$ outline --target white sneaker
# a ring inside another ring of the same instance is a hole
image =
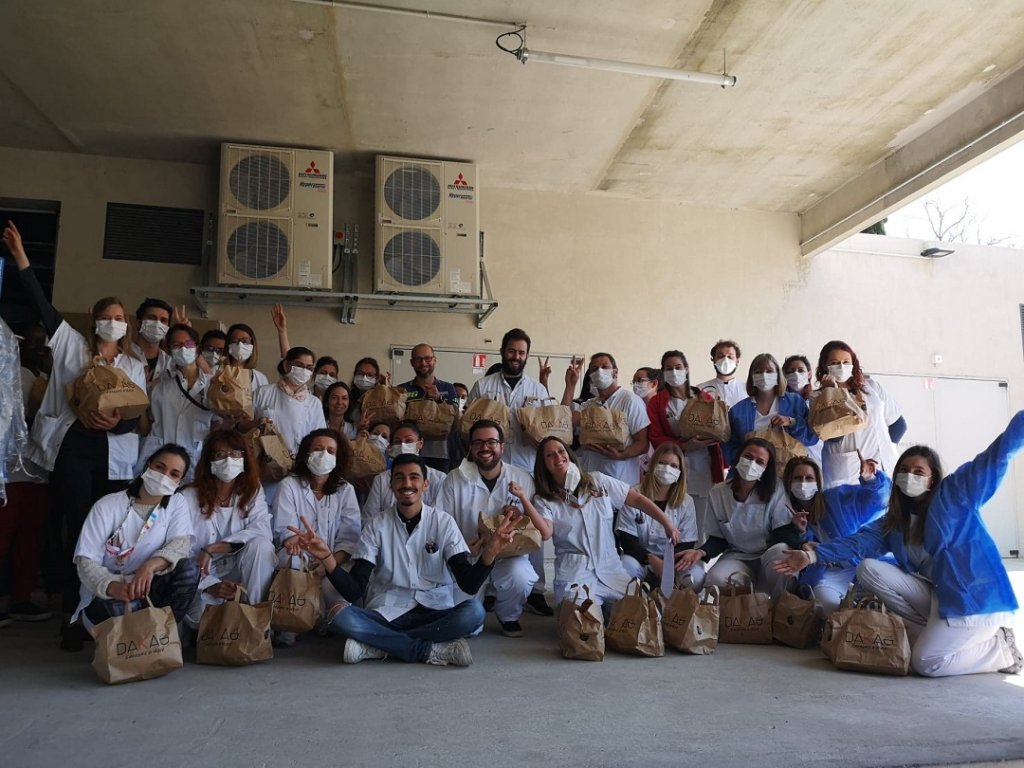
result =
[[[432,644],[430,653],[425,663],[433,665],[452,665],[465,667],[473,663],[468,641],[463,638],[452,642]]]
[[[1001,674],[1020,674],[1024,668],[1024,656],[1018,648],[1015,642],[1015,633],[1010,627],[1001,627],[1000,631],[1011,653],[1013,660],[1013,664],[1006,668],[998,670]]]
[[[350,638],[345,643],[343,657],[343,663],[354,664],[366,660],[381,660],[387,658],[387,654],[383,651],[374,647],[367,645]]]

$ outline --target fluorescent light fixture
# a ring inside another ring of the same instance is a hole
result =
[[[693,82],[720,86],[724,88],[736,86],[737,77],[725,74],[712,74],[682,70],[665,67],[631,63],[599,58],[583,57],[544,51],[530,50],[524,47],[518,57],[524,64],[533,61],[550,64],[607,71],[616,73]]]

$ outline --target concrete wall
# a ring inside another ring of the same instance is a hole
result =
[[[331,310],[289,308],[291,341],[339,358],[345,371],[363,354],[385,359],[389,345],[426,341],[441,346],[494,351],[504,330],[519,325],[532,334],[535,352],[609,351],[618,357],[623,381],[640,365],[657,364],[663,350],[677,347],[689,355],[694,381],[712,376],[708,348],[718,337],[735,337],[748,360],[763,350],[781,357],[801,351],[813,359],[824,342],[835,337],[848,340],[870,372],[1006,378],[1012,409],[1024,408],[1024,366],[1018,308],[1024,301],[1024,254],[1016,250],[957,246],[957,253],[939,261],[919,258],[922,242],[865,236],[808,260],[799,255],[799,222],[794,215],[693,208],[678,204],[616,198],[504,190],[488,185],[484,174],[481,222],[486,235],[488,271],[500,307],[480,331],[468,315],[359,310],[357,325],[340,325]],[[189,301],[188,287],[206,282],[203,269],[101,260],[105,204],[111,201],[216,209],[217,172],[215,167],[0,149],[0,196],[61,200],[62,205],[54,303],[62,310],[81,310],[101,294],[118,293],[131,305],[150,293],[176,303]],[[358,161],[352,168],[338,168],[335,221],[360,224],[361,290],[369,293],[372,265],[373,182],[370,162]],[[266,305],[222,304],[211,308],[214,319],[250,322],[262,342],[262,369],[271,374],[277,345]],[[1024,472],[1018,470],[1018,510],[1024,510]],[[944,355],[940,369],[930,363],[935,352]],[[552,379],[560,392],[560,370]]]

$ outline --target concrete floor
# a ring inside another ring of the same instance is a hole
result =
[[[660,660],[608,655],[603,663],[566,661],[557,656],[552,619],[524,616],[525,637],[511,640],[497,635],[492,615],[484,635],[471,641],[475,662],[468,670],[382,662],[342,665],[339,639],[307,637],[295,649],[277,650],[275,660],[247,668],[204,667],[191,663],[162,679],[111,687],[99,683],[90,666],[91,646],[77,655],[57,651],[57,621],[0,629],[0,763],[6,767],[103,765],[108,768],[149,763],[166,768],[208,766],[489,766],[629,765],[660,766],[871,766],[946,765],[1024,759],[1024,676],[982,675],[936,680],[871,676],[834,671],[818,650],[799,651],[779,646],[721,646],[713,656],[699,657],[671,653]],[[1024,593],[1024,570],[1012,574],[1019,593]]]

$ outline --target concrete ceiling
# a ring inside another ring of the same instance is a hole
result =
[[[728,89],[532,63],[524,66],[496,48],[494,38],[503,28],[282,0],[5,0],[0,7],[0,105],[0,146],[213,163],[220,140],[329,148],[357,162],[379,152],[476,160],[483,185],[675,200],[707,206],[804,213],[958,114],[1019,70],[1024,58],[1024,4],[1018,0],[741,0],[388,0],[391,6],[526,23],[529,48],[720,73],[723,48],[739,86]],[[1024,87],[1014,103],[1000,103],[1002,113],[1024,107]]]

